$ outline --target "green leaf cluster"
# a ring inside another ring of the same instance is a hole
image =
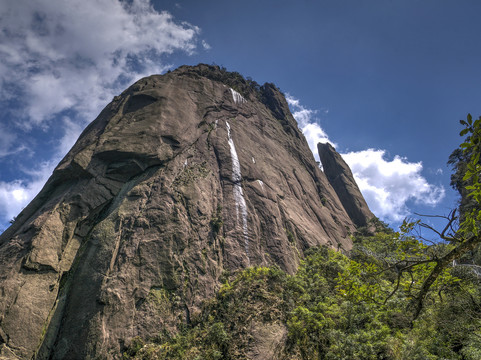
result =
[[[468,135],[464,142],[459,146],[463,150],[464,158],[464,175],[462,179],[466,193],[462,195],[468,198],[472,198],[476,205],[468,211],[465,215],[464,221],[460,225],[460,233],[467,237],[473,235],[479,238],[479,229],[481,221],[481,185],[480,181],[481,171],[480,157],[481,153],[481,116],[473,122],[472,114],[467,114],[467,120],[460,120],[461,125],[466,126],[460,133],[461,136]]]

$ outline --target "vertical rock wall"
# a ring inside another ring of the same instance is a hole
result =
[[[328,143],[323,144],[319,142],[318,147],[318,151],[325,175],[335,191],[344,208],[351,219],[356,226],[364,226],[368,225],[368,220],[374,217],[368,206],[357,185],[349,167],[342,158],[340,154]]]
[[[153,76],[140,80],[111,102],[87,128],[57,168],[40,193],[0,238],[0,355],[15,358],[61,359],[112,358],[135,336],[147,338],[163,330],[174,331],[179,319],[186,322],[199,310],[199,304],[219,288],[219,279],[224,271],[232,272],[250,265],[277,265],[292,274],[305,249],[323,244],[350,249],[349,234],[359,222],[352,219],[327,179],[317,166],[305,140],[290,112],[283,96],[273,85],[258,86],[215,67],[200,65],[196,67],[183,67],[162,76]]]

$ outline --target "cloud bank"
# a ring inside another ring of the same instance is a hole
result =
[[[188,23],[176,21],[170,13],[156,11],[148,0],[36,0],[31,2],[21,1],[0,1],[0,104],[4,110],[0,120],[0,160],[13,154],[25,151],[31,154],[36,151],[23,138],[22,134],[41,133],[47,136],[54,128],[62,138],[55,141],[53,158],[36,169],[35,173],[26,174],[22,179],[0,183],[0,223],[13,216],[34,197],[56,164],[71,146],[87,123],[91,121],[110,100],[127,86],[140,77],[165,71],[169,66],[164,57],[178,50],[190,54],[198,48],[207,49],[211,47],[198,39],[200,29]]]
[[[443,187],[429,184],[422,174],[423,167],[421,162],[414,163],[405,158],[396,155],[392,160],[386,160],[386,150],[372,149],[341,154],[343,158],[350,167],[357,183],[372,212],[378,217],[387,222],[400,222],[411,213],[408,205],[411,201],[415,204],[421,204],[435,206],[444,198],[445,191]],[[317,161],[319,160],[317,142],[328,142],[336,146],[320,126],[315,116],[316,111],[303,107],[295,97],[287,95],[287,100],[294,117],[297,121]]]
[[[367,149],[362,151],[342,154],[342,156],[351,169],[358,185],[371,210],[376,216],[389,221],[400,222],[411,213],[407,205],[409,201],[419,204],[434,206],[438,204],[444,197],[445,192],[443,187],[430,184],[421,174],[423,167],[421,162],[413,163],[397,155],[390,161],[386,159],[386,150]]]

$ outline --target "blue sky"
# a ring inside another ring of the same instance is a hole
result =
[[[457,196],[449,187],[450,170],[446,165],[447,157],[460,143],[458,122],[469,112],[478,117],[481,113],[481,1],[418,0],[378,1],[335,0],[329,1],[158,1],[138,0],[123,2],[116,0],[38,0],[31,2],[20,0],[0,2],[0,137],[0,231],[36,195],[56,164],[68,150],[82,130],[114,96],[140,77],[172,69],[184,64],[214,63],[253,78],[259,83],[274,82],[288,95],[292,110],[311,145],[320,140],[332,142],[348,161],[371,208],[380,218],[394,225],[413,212],[447,214],[456,204]]]

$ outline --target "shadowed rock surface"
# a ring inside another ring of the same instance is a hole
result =
[[[74,146],[57,167],[43,189],[0,237],[0,358],[71,359],[116,358],[133,337],[150,338],[164,329],[174,332],[179,321],[188,322],[203,300],[214,294],[223,271],[233,271],[253,265],[276,265],[290,273],[294,272],[305,249],[322,244],[348,249],[352,246],[349,236],[370,212],[354,213],[342,195],[336,194],[323,172],[318,168],[305,140],[289,110],[284,97],[273,84],[258,85],[213,66],[201,65],[194,67],[185,66],[167,74],[151,76],[140,80],[114,99],[84,131]]]
[[[318,143],[318,151],[325,175],[332,186],[347,213],[357,227],[367,226],[368,220],[374,217],[368,206],[357,185],[350,169],[339,153],[328,143]]]

